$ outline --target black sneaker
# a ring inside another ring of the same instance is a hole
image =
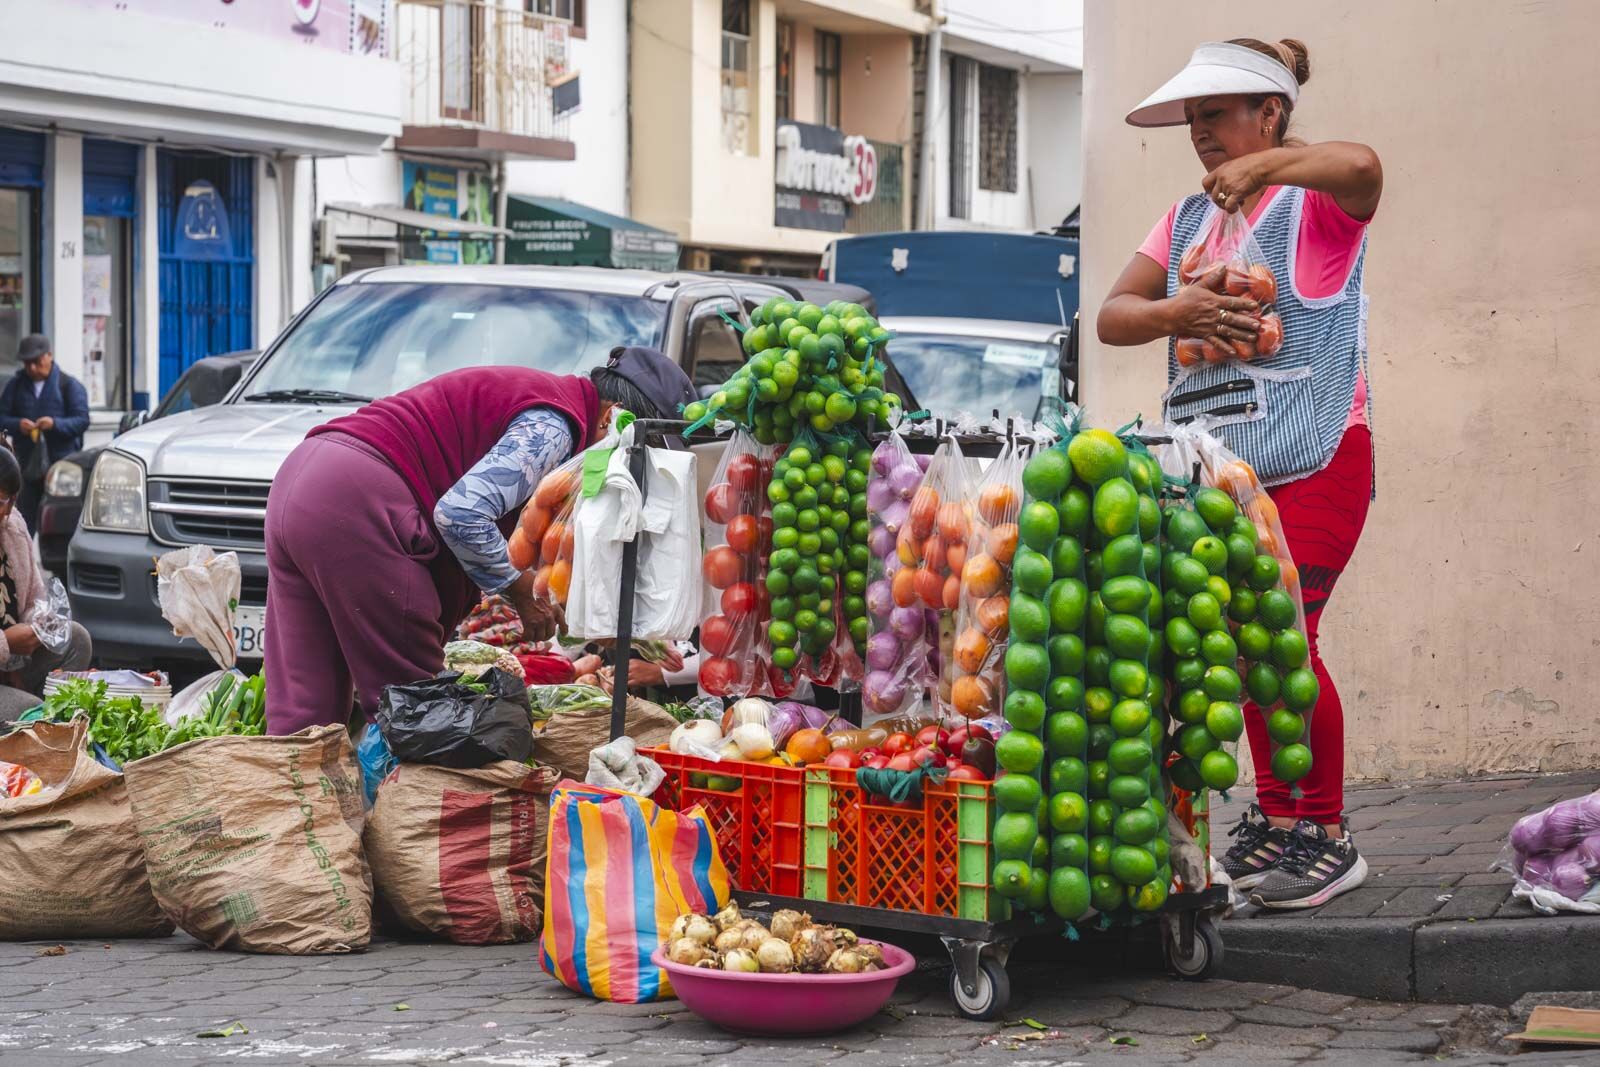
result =
[[[1229,836],[1237,838],[1224,855],[1221,865],[1236,888],[1246,892],[1260,884],[1282,856],[1288,843],[1289,830],[1269,824],[1257,805],[1251,804],[1236,825],[1228,831]]]
[[[1346,824],[1342,837],[1332,839],[1320,825],[1302,819],[1293,829],[1283,854],[1274,868],[1251,895],[1252,902],[1265,908],[1296,909],[1317,907],[1364,882],[1368,871],[1367,863],[1359,854]]]

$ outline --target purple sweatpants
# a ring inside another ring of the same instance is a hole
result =
[[[286,459],[269,493],[265,530],[269,574],[266,625],[267,726],[269,735],[284,735],[312,725],[348,722],[352,703],[352,685],[370,722],[384,686],[431,677],[443,668],[443,644],[469,609],[472,590],[452,555],[442,547],[402,477],[370,447],[340,433],[308,438]]]

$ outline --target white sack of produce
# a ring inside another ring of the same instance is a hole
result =
[[[69,724],[35,723],[0,739],[0,761],[28,768],[41,780],[41,791],[17,797],[0,796],[0,939],[102,938],[167,936],[173,929],[154,899],[131,815],[123,776],[97,762],[84,750],[88,720],[80,717]]]
[[[345,726],[332,724],[281,737],[216,737],[191,742],[133,762],[124,768],[135,826],[142,843],[152,889],[161,908],[178,926],[212,948],[279,954],[341,953],[365,948],[371,936],[372,883],[361,841],[365,812],[360,775]]]
[[[665,772],[653,759],[638,755],[636,742],[630,737],[624,736],[592,750],[589,759],[589,769],[584,783],[612,789],[617,789],[645,796],[652,795],[665,779]]]
[[[550,791],[557,777],[553,769],[500,760],[480,768],[460,769],[401,763],[382,783],[363,838],[380,901],[405,928],[463,944],[495,944],[533,941],[542,927]]]
[[[176,637],[195,639],[207,652],[220,669],[204,676],[174,696],[164,715],[169,726],[200,712],[203,698],[231,672],[242,682],[244,676],[233,669],[237,659],[234,619],[241,588],[241,573],[238,555],[232,551],[217,553],[207,545],[198,545],[169,552],[156,559],[158,601],[163,617],[169,622]]]

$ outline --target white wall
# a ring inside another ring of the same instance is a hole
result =
[[[1082,73],[1052,74],[1034,73],[1023,78],[1025,94],[1028,100],[1026,127],[1027,154],[1024,158],[1024,179],[1031,177],[1033,205],[1038,228],[1047,228],[1058,223],[1081,202],[1083,161],[1082,128]]]
[[[944,18],[944,29],[947,39],[958,38],[1017,56],[1024,60],[1041,61],[1045,64],[1081,70],[1083,66],[1083,0],[939,0],[938,7]]]

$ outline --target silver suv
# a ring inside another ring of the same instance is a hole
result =
[[[614,345],[656,346],[685,368],[706,396],[745,359],[737,335],[721,314],[752,309],[773,295],[801,297],[807,283],[584,268],[417,266],[384,268],[348,275],[325,291],[294,320],[221,404],[148,423],[117,437],[94,466],[79,528],[69,547],[68,582],[75,617],[90,629],[103,664],[190,669],[205,654],[192,641],[179,644],[158,612],[151,560],[173,547],[202,543],[241,554],[243,583],[236,631],[242,658],[258,659],[263,644],[267,576],[263,530],[268,489],[283,460],[309,430],[378,397],[389,395],[452,369],[488,365],[530,366],[555,373],[582,373],[601,363]]]

